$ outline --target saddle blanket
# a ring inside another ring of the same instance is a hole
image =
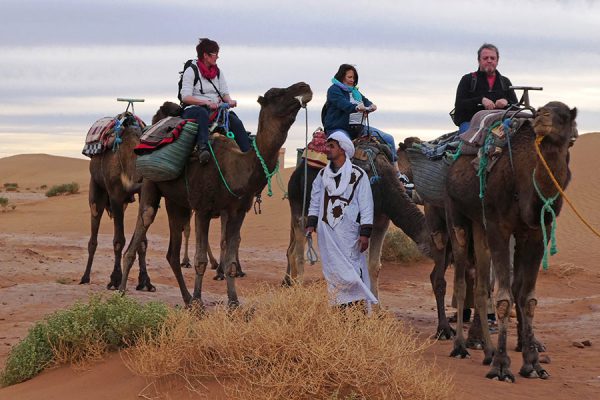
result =
[[[105,117],[101,118],[92,124],[87,134],[82,154],[83,154],[89,157],[103,153],[108,148],[112,147],[115,140],[116,134],[120,134],[122,127],[127,127],[133,125],[139,126],[142,130],[146,126],[144,122],[138,117],[128,112],[117,115],[114,117]]]
[[[306,148],[303,153],[302,158],[306,159],[308,166],[320,169],[326,166],[328,161],[326,153],[326,144],[327,138],[325,133],[322,129],[317,129],[313,134],[313,138],[308,144]]]
[[[139,155],[151,152],[167,144],[175,141],[179,136],[183,128],[190,120],[183,119],[179,117],[167,117],[154,124],[144,131],[140,139],[140,144],[135,147],[134,152]]]
[[[502,110],[482,110],[475,114],[472,119],[468,130],[460,135],[460,139],[467,144],[478,148],[484,145],[486,135],[490,127],[491,127],[496,123],[506,119],[514,119],[531,118],[533,117],[531,113],[527,111],[509,111],[509,112]]]

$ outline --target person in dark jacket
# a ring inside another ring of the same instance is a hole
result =
[[[479,67],[476,72],[469,73],[463,76],[460,81],[457,88],[455,104],[455,113],[454,120],[460,132],[466,131],[472,118],[477,111],[484,110],[504,109],[509,106],[518,102],[515,92],[509,87],[513,85],[508,78],[500,74],[497,68],[499,57],[499,53],[497,47],[492,44],[484,43],[479,49],[477,53]]]
[[[366,114],[377,110],[377,106],[374,104],[358,90],[358,74],[356,68],[349,64],[342,64],[332,80],[332,84],[327,91],[327,100],[325,105],[324,114],[322,115],[325,132],[328,136],[333,132],[337,130],[342,130],[348,133],[351,139],[370,134],[377,138],[381,138],[390,148],[393,160],[396,161],[395,145],[393,136],[378,129],[371,126],[367,127],[365,123]]]

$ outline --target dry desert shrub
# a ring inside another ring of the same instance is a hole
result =
[[[135,373],[158,381],[180,378],[201,393],[202,380],[215,379],[223,385],[228,398],[251,399],[447,399],[452,388],[452,378],[450,374],[423,360],[422,352],[431,343],[420,340],[405,325],[386,313],[366,315],[359,309],[340,310],[329,305],[323,284],[309,287],[297,287],[286,289],[263,289],[247,298],[244,306],[232,311],[222,306],[200,315],[184,310],[176,310],[170,313],[163,327],[157,333],[139,338],[135,347],[130,348],[124,356],[126,364]]]
[[[426,259],[419,250],[415,242],[411,239],[401,230],[395,227],[390,227],[385,237],[382,249],[381,259],[385,261],[400,262],[414,262]]]

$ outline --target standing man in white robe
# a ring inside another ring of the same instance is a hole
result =
[[[365,252],[368,247],[373,221],[374,207],[369,178],[365,171],[350,162],[355,150],[352,142],[343,130],[332,132],[327,141],[327,157],[329,162],[318,174],[313,183],[306,232],[310,235],[316,228],[324,276],[327,282],[332,304],[351,305],[364,301],[368,304],[378,303],[371,290]]]

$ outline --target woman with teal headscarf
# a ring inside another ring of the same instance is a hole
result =
[[[356,68],[349,64],[342,64],[333,78],[332,83],[327,92],[327,100],[322,115],[322,120],[327,137],[336,130],[344,130],[352,139],[369,134],[377,138],[381,137],[391,149],[392,156],[396,161],[396,150],[393,136],[378,129],[371,126],[365,126],[365,113],[377,110],[376,104],[374,104],[358,90],[358,74]]]

